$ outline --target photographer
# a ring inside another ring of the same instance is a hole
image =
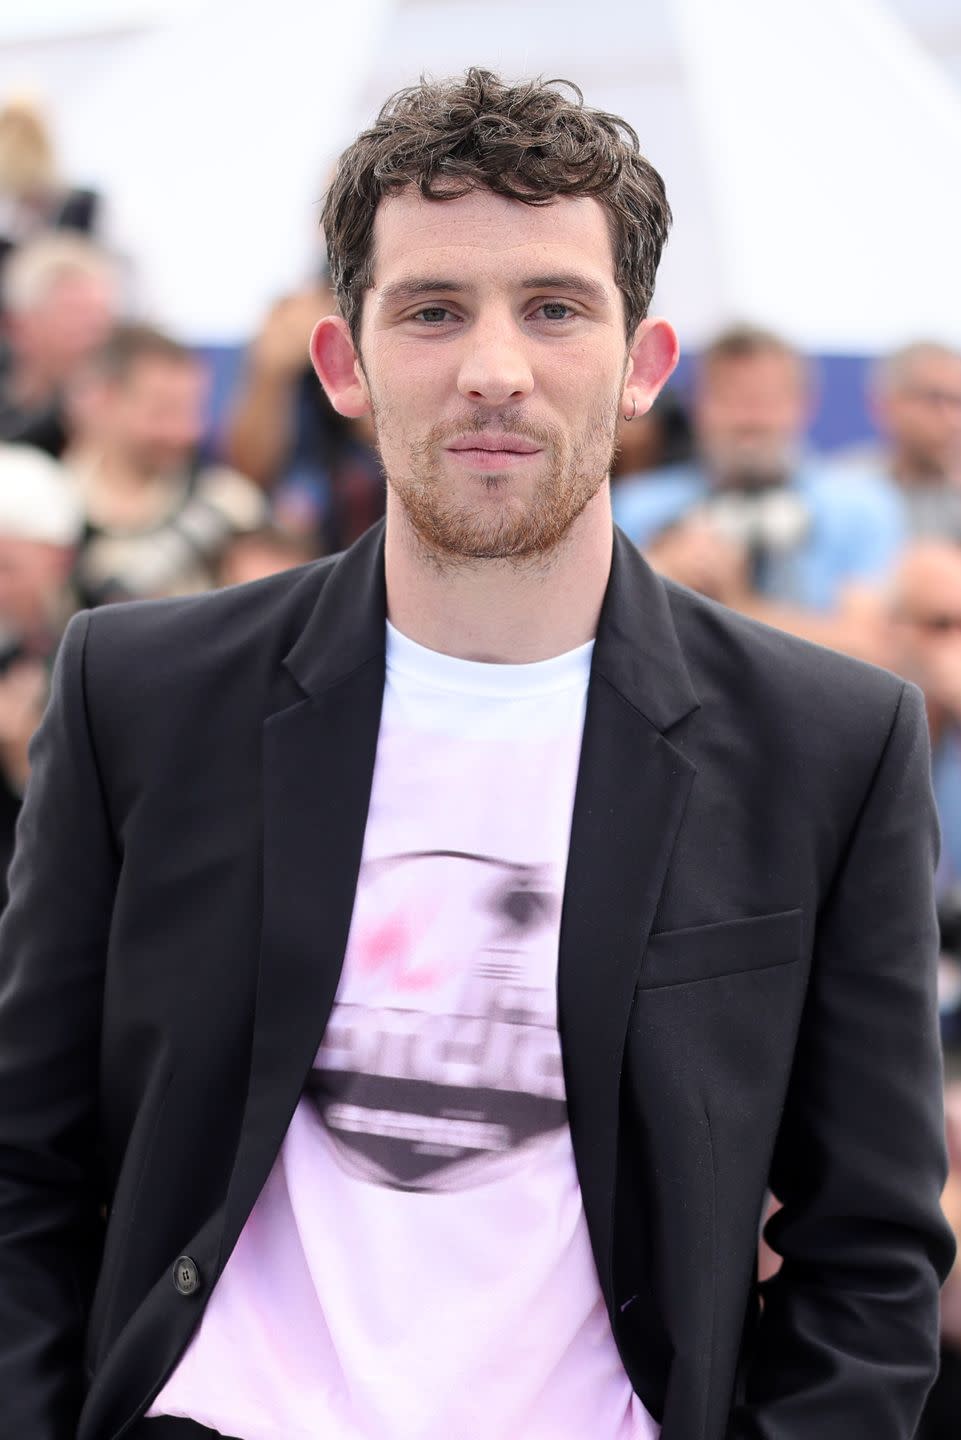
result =
[[[886,660],[878,584],[890,573],[904,536],[904,516],[895,488],[875,475],[852,476],[834,471],[804,453],[803,441],[812,404],[812,381],[805,359],[776,335],[746,326],[725,331],[700,356],[695,395],[696,460],[621,482],[613,491],[614,518],[662,573],[737,609],[805,637],[877,661]]]
[[[79,602],[90,607],[115,601],[197,593],[213,586],[220,561],[235,536],[261,528],[268,508],[259,488],[226,466],[205,464],[199,454],[207,397],[207,379],[201,361],[189,348],[163,333],[143,325],[120,325],[87,363],[70,388],[71,443],[64,459],[84,513],[85,526],[73,578]]]

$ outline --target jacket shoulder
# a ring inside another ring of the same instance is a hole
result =
[[[109,684],[113,678],[125,686],[144,675],[188,678],[192,672],[205,672],[248,651],[267,650],[282,657],[313,608],[331,572],[336,556],[250,582],[193,596],[112,604],[86,613],[88,625],[88,664],[93,664],[98,682]]]
[[[784,725],[802,736],[807,725],[818,734],[829,728],[864,735],[864,726],[887,730],[907,685],[904,679],[886,669],[792,635],[741,614],[667,579],[663,583],[692,683],[703,704],[726,694],[768,726],[782,718]]]

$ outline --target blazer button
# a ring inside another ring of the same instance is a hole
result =
[[[189,1296],[195,1293],[201,1286],[201,1279],[198,1267],[194,1260],[188,1255],[184,1254],[179,1257],[175,1263],[173,1274],[174,1283],[177,1290],[182,1296]]]

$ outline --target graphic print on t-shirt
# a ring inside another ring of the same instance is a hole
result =
[[[525,1145],[567,1124],[553,985],[562,883],[553,866],[520,863],[451,849],[392,855],[363,861],[346,964],[348,983],[335,1006],[307,1087],[342,1165],[361,1179],[402,1190],[433,1191],[460,1189],[499,1178]]]

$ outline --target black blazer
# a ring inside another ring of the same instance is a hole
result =
[[[920,693],[891,676],[761,627],[656,577],[620,534],[593,661],[561,928],[558,1010],[573,1146],[600,1281],[627,1374],[668,1440],[909,1440],[937,1361],[937,1291],[954,1251],[937,1203],[944,1176],[931,871],[936,839]],[[110,607],[74,620],[62,646],[52,701],[38,736],[0,940],[0,1398],[3,1433],[21,1440],[114,1440],[148,1405],[184,1349],[278,1151],[325,1027],[342,964],[365,826],[384,677],[383,533],[378,526],[342,557],[199,599]],[[768,1235],[785,1259],[760,1308],[754,1272],[758,1219],[768,1183],[784,1204]],[[173,1278],[177,1257],[190,1256],[200,1284],[185,1296]]]

